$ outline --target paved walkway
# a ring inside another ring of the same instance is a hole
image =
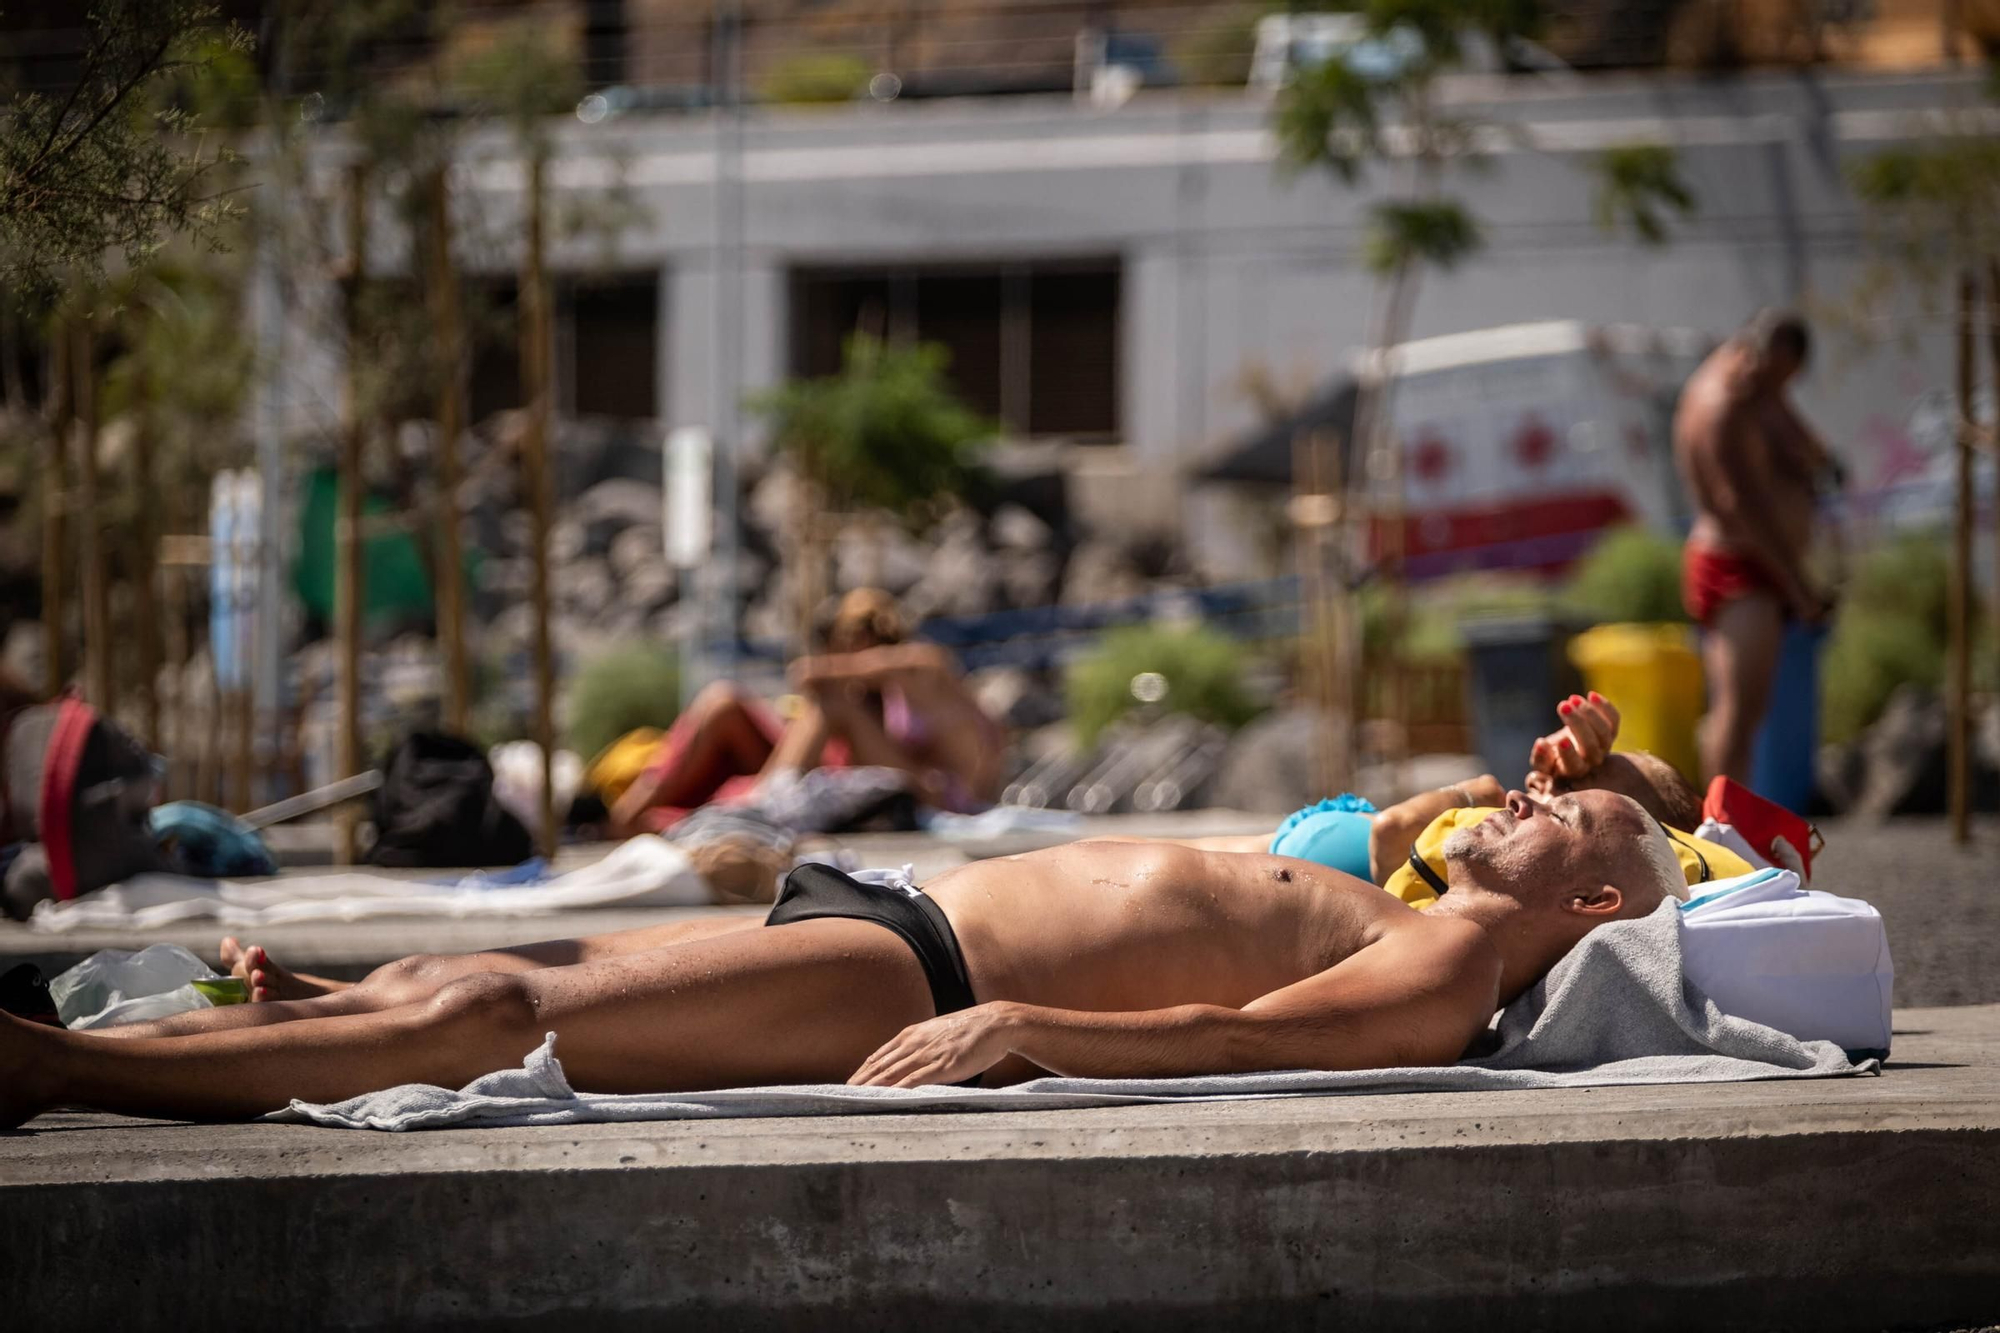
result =
[[[1964,1327],[2000,1316],[2000,1006],[1909,1011],[1899,1016],[1894,1062],[1881,1078],[1569,1091],[1375,1096],[1053,1112],[698,1122],[389,1135],[286,1126],[205,1126],[56,1113],[0,1140],[1,1292],[21,1327],[179,1329],[233,1307],[351,1327],[658,1327],[675,1318],[731,1328],[1194,1328],[1363,1321],[1415,1328]]]

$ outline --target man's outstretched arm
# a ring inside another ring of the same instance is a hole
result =
[[[851,1084],[908,1087],[955,1083],[976,1076],[1012,1054],[1060,1076],[1106,1078],[1181,1077],[1296,1069],[1349,1070],[1452,1063],[1491,1016],[1500,973],[1500,961],[1477,927],[1406,929],[1363,949],[1334,968],[1238,1008],[1202,1004],[1133,1012],[1086,1012],[996,1001],[913,1025],[875,1053],[850,1079]]]

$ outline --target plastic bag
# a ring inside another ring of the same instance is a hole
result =
[[[212,1001],[193,986],[194,980],[215,978],[217,974],[192,952],[175,944],[154,944],[136,952],[102,949],[55,978],[49,986],[62,1022],[71,1030],[85,1030],[153,1019],[212,1006]]]

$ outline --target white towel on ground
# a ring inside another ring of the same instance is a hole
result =
[[[485,917],[530,916],[581,908],[686,906],[713,902],[708,885],[682,850],[656,835],[642,835],[626,841],[597,862],[537,884],[490,887],[478,875],[448,886],[361,871],[248,883],[149,873],[67,902],[38,903],[28,923],[33,930],[57,933],[85,928],[145,930],[210,918],[223,928],[239,930],[286,924],[404,916]]]
[[[1123,1104],[1394,1092],[1489,1090],[1798,1078],[1876,1072],[1877,1061],[1852,1062],[1830,1042],[1805,1042],[1722,1012],[1682,978],[1680,907],[1670,900],[1645,919],[1602,926],[1500,1015],[1497,1052],[1449,1066],[1332,1073],[1300,1071],[1169,1079],[1087,1079],[1048,1077],[1002,1089],[939,1087],[892,1089],[814,1085],[635,1095],[576,1093],[562,1073],[553,1033],[517,1068],[486,1075],[460,1090],[408,1084],[325,1106],[298,1102],[271,1117],[336,1127],[405,1130],[462,1126],[511,1126],[675,1119],[861,1114],[890,1111],[1059,1109]]]

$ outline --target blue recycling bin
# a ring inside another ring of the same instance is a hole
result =
[[[1751,787],[1756,793],[1800,815],[1808,810],[1816,784],[1816,762],[1819,745],[1819,654],[1829,631],[1827,625],[1788,624],[1767,712],[1754,743]]]
[[[1557,701],[1582,689],[1582,681],[1566,650],[1576,627],[1563,619],[1539,615],[1469,618],[1458,625],[1467,647],[1469,699],[1475,747],[1486,770],[1510,785],[1526,770],[1534,741],[1555,727]]]

